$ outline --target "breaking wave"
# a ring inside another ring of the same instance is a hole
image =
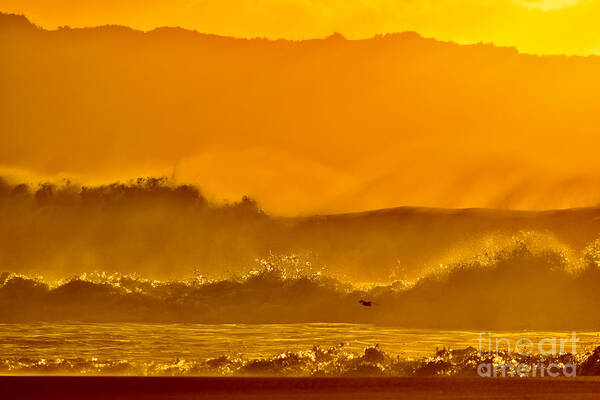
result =
[[[589,375],[600,375],[600,346],[591,352],[583,354],[564,354],[547,356],[535,355],[518,355],[501,352],[494,354],[481,353],[472,347],[459,350],[441,350],[432,356],[415,360],[387,354],[377,346],[366,348],[363,353],[353,353],[340,344],[329,348],[315,347],[306,351],[287,352],[267,357],[249,359],[243,356],[224,356],[197,361],[178,359],[168,362],[135,362],[124,360],[100,360],[96,358],[86,359],[0,359],[0,374],[56,374],[79,375],[124,375],[147,376],[401,376],[475,376],[479,364],[491,364],[500,367],[522,365],[545,365],[556,364],[559,370],[570,364],[576,366],[578,376]]]
[[[69,320],[92,322],[160,322],[239,323],[344,322],[383,324],[408,327],[478,329],[584,329],[597,330],[599,324],[592,310],[600,308],[600,240],[593,242],[579,255],[550,242],[544,235],[524,233],[516,236],[502,248],[481,250],[476,256],[431,270],[428,275],[414,282],[396,281],[388,284],[361,286],[343,281],[295,256],[273,256],[259,262],[258,267],[248,273],[215,280],[207,279],[199,275],[187,280],[167,281],[150,280],[134,275],[98,273],[82,275],[56,282],[10,273],[0,274],[0,322],[62,321]],[[369,308],[358,303],[362,299],[372,302]]]

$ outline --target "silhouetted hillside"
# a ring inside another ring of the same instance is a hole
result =
[[[31,32],[36,31],[40,30],[34,25],[24,16],[20,15],[0,13],[0,31],[4,33],[9,33],[17,35]]]

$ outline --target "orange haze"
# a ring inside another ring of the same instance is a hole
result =
[[[0,89],[0,162],[3,174],[36,177],[72,177],[86,184],[149,174],[167,175],[179,182],[195,182],[213,198],[239,199],[244,193],[258,199],[266,210],[282,214],[351,211],[403,205],[446,207],[557,208],[597,204],[600,199],[600,162],[598,156],[600,57],[528,56],[511,49],[484,45],[461,45],[424,38],[414,33],[393,34],[364,40],[348,40],[337,34],[322,40],[284,41],[233,39],[165,27],[145,33],[124,27],[47,31],[36,28],[22,17],[0,16]],[[77,19],[81,6],[66,11],[65,23],[97,24],[101,20]],[[141,15],[142,20],[117,20],[146,28],[160,20]],[[56,24],[57,18],[39,11],[33,14],[50,27]],[[250,30],[235,34],[254,35]],[[127,2],[133,11],[137,2]],[[227,32],[208,25],[206,29]]]

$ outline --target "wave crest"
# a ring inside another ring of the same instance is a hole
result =
[[[388,354],[377,346],[365,348],[363,354],[350,352],[344,344],[326,348],[315,346],[311,350],[288,352],[260,358],[247,358],[243,355],[223,356],[201,360],[190,360],[178,359],[168,362],[88,359],[1,359],[0,364],[0,373],[9,374],[58,374],[81,375],[127,375],[152,376],[308,376],[477,376],[477,366],[481,364],[492,364],[501,367],[509,365],[544,365],[557,364],[560,368],[567,364],[575,365],[579,375],[600,375],[600,370],[597,366],[600,361],[600,346],[591,352],[583,354],[564,354],[548,356],[536,355],[518,355],[501,352],[494,354],[480,353],[472,347],[458,350],[446,349],[439,351],[433,356],[414,360]]]
[[[566,249],[545,244],[538,234],[522,234],[514,237],[508,245],[494,249],[484,249],[476,256],[440,267],[413,283],[398,281],[379,285],[359,286],[334,277],[324,268],[315,266],[299,257],[274,255],[258,262],[258,267],[246,273],[222,279],[209,279],[198,274],[188,280],[176,281],[157,281],[130,275],[100,273],[84,274],[71,279],[49,283],[42,279],[7,273],[0,274],[0,322],[75,320],[93,322],[283,323],[302,322],[341,322],[386,324],[411,327],[477,329],[597,329],[597,322],[593,314],[587,311],[600,307],[600,294],[596,289],[600,283],[600,269],[597,264],[598,240],[577,257]],[[364,307],[358,303],[362,299],[371,300],[373,307]]]

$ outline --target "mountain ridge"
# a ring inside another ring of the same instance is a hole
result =
[[[177,174],[181,182],[199,182],[213,198],[239,198],[245,194],[258,199],[274,214],[324,214],[384,208],[398,204],[453,208],[547,209],[581,207],[600,203],[600,169],[595,168],[596,94],[599,90],[600,57],[525,56],[514,49],[487,45],[461,45],[424,38],[413,32],[386,35],[362,40],[344,40],[340,35],[305,41],[230,38],[173,28],[160,28],[146,33],[123,27],[41,30],[23,17],[3,16],[2,32],[0,51],[6,61],[0,67],[5,96],[1,98],[0,130],[8,133],[0,150],[3,174],[10,170],[43,177],[78,176],[83,181],[104,182],[135,176]]]
[[[216,34],[174,26],[159,26],[149,30],[142,30],[123,25],[110,24],[85,27],[77,27],[61,26],[55,29],[49,29],[36,25],[26,15],[0,12],[0,29],[9,28],[52,33],[61,32],[80,32],[84,31],[93,32],[109,31],[124,32],[151,36],[163,34],[167,35],[173,33],[207,39],[217,39],[247,41],[256,41],[282,43],[300,43],[307,42],[311,43],[323,41],[342,40],[350,42],[362,42],[376,40],[392,40],[399,39],[407,41],[418,40],[465,47],[477,46],[477,47],[501,49],[523,55],[537,55],[525,53],[521,53],[513,46],[500,46],[490,43],[461,44],[450,41],[444,41],[433,38],[427,38],[415,31],[389,32],[362,39],[348,39],[336,32],[322,38],[313,38],[296,40],[281,38],[273,39],[262,37],[239,37]],[[570,57],[589,57],[587,56],[566,56]]]

